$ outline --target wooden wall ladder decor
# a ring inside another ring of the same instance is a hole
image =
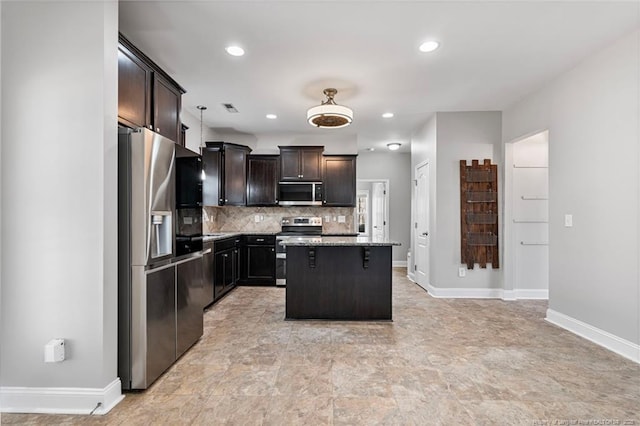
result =
[[[492,165],[490,159],[485,159],[483,164],[479,164],[479,160],[472,160],[471,166],[467,165],[467,160],[460,160],[460,198],[461,236],[461,263],[466,264],[468,269],[473,269],[475,263],[479,264],[481,268],[486,268],[487,264],[491,264],[492,268],[499,268],[498,233],[498,194],[497,165]]]

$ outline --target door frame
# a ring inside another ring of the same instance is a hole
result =
[[[384,238],[388,240],[390,233],[390,227],[389,204],[390,196],[389,179],[356,179],[356,189],[358,183],[361,182],[371,183],[375,182],[384,183],[385,187],[385,191],[384,226]],[[368,213],[369,218],[372,218],[372,211]],[[354,220],[357,222],[357,215],[354,215]],[[371,193],[369,197],[371,201]],[[358,229],[356,224],[356,229]]]
[[[550,136],[549,129],[540,129],[520,136],[509,141],[504,144],[503,159],[504,192],[503,215],[504,219],[502,228],[503,234],[503,239],[502,244],[503,250],[502,254],[504,275],[503,276],[503,300],[516,300],[517,296],[515,287],[516,277],[516,248],[514,235],[513,190],[513,150],[514,144],[525,140],[542,133],[547,133],[547,144],[549,144]],[[549,173],[549,165],[547,169]]]

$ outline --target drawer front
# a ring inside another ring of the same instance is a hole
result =
[[[245,243],[248,245],[275,245],[275,235],[246,235],[245,238]]]
[[[234,237],[230,238],[219,240],[214,241],[214,249],[216,253],[235,247],[236,243],[236,239],[237,238]]]

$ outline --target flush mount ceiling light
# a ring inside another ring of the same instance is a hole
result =
[[[277,119],[277,115],[275,114],[269,113],[271,114],[266,114],[266,118],[272,120]]]
[[[387,148],[392,151],[398,150],[401,146],[401,144],[396,142],[397,143],[391,143],[387,144]]]
[[[382,114],[382,117],[385,118],[390,118],[394,117],[394,113],[390,112],[386,112]]]
[[[227,53],[233,56],[243,56],[245,53],[244,49],[238,46],[227,46],[225,49]]]
[[[336,104],[333,98],[336,94],[337,90],[333,88],[328,88],[323,91],[327,98],[321,105],[310,108],[307,113],[307,119],[310,124],[316,127],[323,128],[339,128],[347,126],[353,121],[353,112],[350,108]]]
[[[422,52],[426,53],[435,51],[439,47],[439,43],[436,41],[426,41],[419,46],[419,50]]]

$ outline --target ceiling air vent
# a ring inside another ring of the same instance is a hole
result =
[[[223,103],[222,106],[230,113],[238,113],[238,111],[234,106],[233,104],[229,103]]]

